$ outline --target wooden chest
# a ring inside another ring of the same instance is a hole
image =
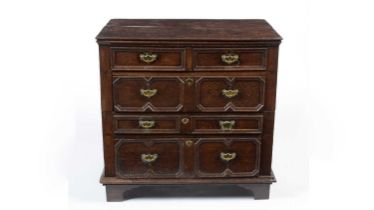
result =
[[[282,39],[265,20],[139,20],[115,19],[110,21],[97,36],[100,53],[103,134],[105,167],[101,182],[107,188],[107,201],[119,201],[136,196],[161,195],[183,195],[188,192],[193,195],[202,190],[218,195],[236,195],[241,193],[253,195],[255,199],[268,199],[270,184],[275,181],[271,168],[276,90],[278,47]]]

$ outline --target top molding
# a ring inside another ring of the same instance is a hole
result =
[[[203,41],[212,42],[217,41],[240,42],[271,42],[280,43],[282,38],[271,26],[267,21],[260,19],[215,20],[211,19],[128,19],[111,19],[98,35],[96,38],[99,43],[117,42],[126,41],[184,41],[188,42]]]

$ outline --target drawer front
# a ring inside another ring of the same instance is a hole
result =
[[[146,111],[161,112],[176,112],[183,109],[184,93],[184,81],[178,77],[147,77],[149,78],[141,77],[115,77],[113,83],[113,98],[114,110],[120,112],[142,112]]]
[[[114,119],[113,125],[115,134],[146,134],[167,133],[180,133],[181,117],[178,116],[158,115],[114,115],[113,119]]]
[[[194,70],[199,71],[239,70],[267,70],[267,48],[205,48],[203,49],[193,49],[193,64]]]
[[[181,71],[185,70],[185,49],[181,48],[126,48],[112,48],[112,69],[115,71],[127,70],[138,71],[146,71],[150,70],[167,71]]]
[[[263,116],[261,115],[248,116],[238,115],[222,115],[216,116],[205,115],[201,116],[192,116],[191,129],[193,134],[222,134],[243,133],[241,134],[250,133],[261,133],[263,124]]]
[[[265,101],[265,82],[264,77],[235,77],[231,78],[227,77],[202,77],[195,82],[196,90],[195,94],[196,110],[204,112],[212,112],[235,111],[242,111],[255,112],[259,111],[263,108]]]
[[[248,177],[255,176],[259,173],[260,155],[260,141],[256,138],[233,138],[207,139],[201,138],[195,144],[195,172],[198,177]]]
[[[257,134],[262,132],[263,120],[263,115],[189,115],[150,115],[113,115],[113,132],[116,134],[177,134],[182,133],[189,134]]]
[[[181,157],[182,157],[182,147],[180,141],[176,139],[119,139],[115,147],[116,165],[116,173],[118,177],[129,178],[133,177],[140,178],[170,178],[182,176],[183,164]]]

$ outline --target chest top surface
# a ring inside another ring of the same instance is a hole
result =
[[[137,41],[150,40],[161,41],[165,40],[172,41],[279,41],[282,39],[278,33],[265,20],[259,19],[216,20],[210,19],[201,19],[203,20],[191,19],[112,19],[107,24],[96,37],[98,41]]]

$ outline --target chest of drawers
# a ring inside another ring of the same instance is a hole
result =
[[[99,45],[100,61],[103,134],[105,169],[100,181],[106,187],[107,201],[118,201],[137,196],[157,195],[181,195],[185,193],[195,195],[204,190],[223,195],[251,194],[256,199],[268,199],[270,184],[275,181],[271,168],[276,90],[278,47],[282,39],[265,20],[135,20],[115,19],[109,21],[96,38]]]

